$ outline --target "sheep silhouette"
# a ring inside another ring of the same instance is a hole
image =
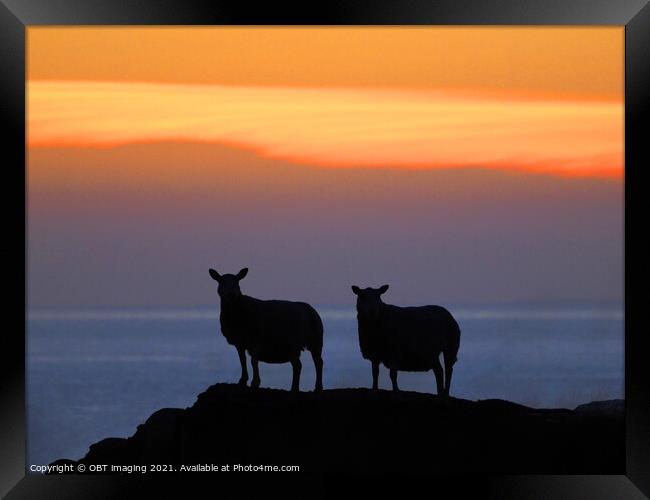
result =
[[[436,380],[438,395],[448,396],[453,372],[453,366],[456,361],[460,342],[460,330],[456,321],[448,310],[440,306],[432,305],[417,307],[400,307],[384,303],[380,297],[389,289],[387,284],[377,289],[352,286],[352,290],[357,296],[357,313],[359,342],[363,358],[370,360],[372,364],[373,389],[378,389],[379,366],[382,362],[389,370],[393,390],[398,392],[397,371],[424,371],[433,370]],[[440,361],[440,353],[444,354],[445,378],[443,383],[443,371]]]
[[[257,388],[261,384],[258,362],[275,363],[291,363],[293,370],[291,390],[298,391],[302,365],[300,359],[302,350],[307,349],[311,353],[316,371],[315,391],[322,391],[322,362],[323,325],[320,317],[314,308],[306,303],[281,300],[262,300],[242,294],[239,283],[249,272],[245,267],[236,274],[219,274],[215,269],[209,269],[210,276],[218,282],[218,294],[221,302],[220,319],[221,330],[228,343],[236,347],[241,365],[240,385],[247,385],[248,375],[246,360],[246,350],[250,354],[253,371],[252,387]]]

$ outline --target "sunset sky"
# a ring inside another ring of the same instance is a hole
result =
[[[207,267],[230,273],[249,266],[244,291],[263,298],[292,298],[332,304],[353,303],[348,286],[390,283],[393,302],[472,303],[594,301],[621,302],[623,281],[623,27],[571,27],[321,27],[87,28],[29,27],[27,40],[28,178],[28,272],[30,305],[37,307],[205,305],[215,302]]]

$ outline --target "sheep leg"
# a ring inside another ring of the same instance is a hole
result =
[[[311,352],[314,363],[316,372],[316,378],[315,391],[320,391],[323,389],[322,380],[322,375],[323,363],[321,355],[317,353]]]
[[[253,369],[253,376],[251,384],[252,389],[253,388],[258,388],[260,385],[261,379],[260,381],[259,370],[259,360],[255,357],[251,357],[251,361]]]
[[[241,366],[241,376],[238,382],[239,385],[247,386],[248,377],[245,348],[237,348],[238,353]]]
[[[372,361],[372,370],[373,384],[372,389],[374,390],[378,390],[379,369],[379,362]]]
[[[392,384],[393,391],[399,391],[399,390],[397,382],[397,369],[391,368],[390,371],[390,377]]]
[[[293,370],[293,374],[291,390],[296,392],[299,391],[299,385],[300,375],[302,367],[302,364],[299,358],[299,356],[291,361],[292,366]]]
[[[443,374],[443,369],[439,358],[439,354],[434,358],[433,367],[433,371],[435,376],[437,387],[437,395],[444,395]]]

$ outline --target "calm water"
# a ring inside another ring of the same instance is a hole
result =
[[[27,337],[28,437],[28,463],[45,464],[62,457],[76,459],[83,456],[91,443],[110,436],[127,437],[153,412],[164,407],[187,407],[192,405],[198,394],[215,382],[237,382],[240,371],[235,349],[227,344],[219,332],[217,310],[194,310],[118,311],[32,311],[29,316]],[[450,308],[462,328],[461,345],[452,383],[452,395],[472,399],[502,398],[536,407],[572,407],[588,401],[623,397],[623,374],[624,321],[622,311],[610,308],[541,309],[537,308],[487,308],[477,309]],[[356,332],[356,318],[353,310],[321,307],[320,311],[325,327],[324,354],[324,388],[367,387],[371,384],[370,364],[360,357]],[[291,377],[291,366],[261,364],[262,386],[288,389]],[[436,393],[433,372],[413,374],[402,373],[399,380],[401,389]],[[313,365],[308,354],[303,356],[302,390],[311,390],[314,383]],[[380,376],[380,387],[389,388],[388,371],[383,367]]]

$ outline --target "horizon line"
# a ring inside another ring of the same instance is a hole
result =
[[[30,321],[50,321],[54,320],[67,321],[130,320],[207,320],[218,319],[220,311],[219,307],[198,306],[181,308],[106,308],[76,308],[72,309],[56,308],[34,308],[27,310],[26,319]],[[494,319],[624,319],[624,305],[610,304],[606,307],[547,306],[539,305],[515,306],[511,305],[497,306],[446,306],[457,319],[469,320]],[[356,307],[350,306],[316,305],[314,307],[323,319],[335,320],[356,319]]]

